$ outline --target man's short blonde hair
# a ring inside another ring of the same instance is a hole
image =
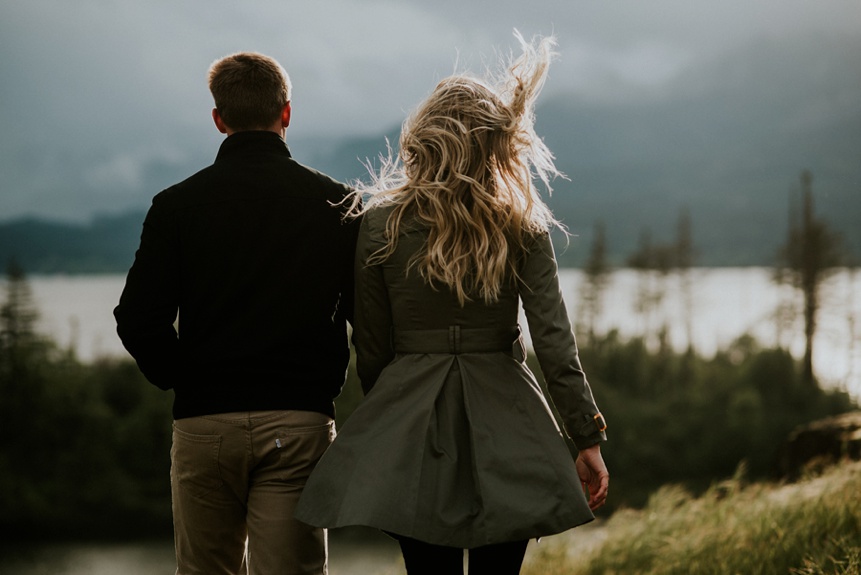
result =
[[[263,130],[270,128],[279,118],[284,107],[289,102],[291,95],[291,86],[289,77],[283,67],[273,58],[254,52],[240,52],[222,58],[213,63],[209,71],[209,87],[215,102],[215,106],[223,122],[234,131]]]

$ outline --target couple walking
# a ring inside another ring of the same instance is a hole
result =
[[[560,290],[549,232],[556,222],[536,191],[534,176],[546,183],[556,174],[551,154],[533,131],[533,109],[551,58],[552,39],[521,43],[524,52],[495,83],[461,75],[445,78],[404,124],[398,157],[385,163],[370,185],[350,188],[294,161],[283,139],[291,118],[290,81],[278,62],[257,53],[237,53],[215,62],[209,72],[215,126],[226,136],[212,165],[156,195],[144,222],[141,241],[115,313],[120,337],[150,383],[174,392],[171,484],[178,574],[319,574],[327,571],[326,527],[367,524],[398,539],[409,575],[462,573],[463,549],[469,549],[469,573],[518,574],[529,539],[557,533],[591,520],[607,496],[608,475],[599,450],[605,427],[586,380]],[[343,386],[349,358],[348,321],[357,355],[357,370],[366,396],[335,439],[333,401]],[[544,378],[563,425],[560,430],[532,373],[528,369],[517,319],[521,302]],[[580,455],[573,461],[562,433],[573,439]]]

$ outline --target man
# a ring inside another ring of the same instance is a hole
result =
[[[178,574],[238,574],[306,574],[326,572],[326,533],[293,520],[293,510],[308,475],[334,436],[334,399],[343,387],[349,356],[346,322],[352,318],[352,265],[358,222],[344,219],[340,203],[350,191],[347,187],[294,161],[283,139],[291,118],[290,79],[277,61],[257,53],[238,53],[214,62],[209,72],[209,87],[215,101],[212,117],[218,130],[227,135],[212,165],[156,195],[144,222],[141,241],[115,313],[120,338],[148,380],[160,388],[174,391],[171,481]]]

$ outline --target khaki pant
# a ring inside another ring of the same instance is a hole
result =
[[[306,525],[293,519],[294,510],[307,478],[335,435],[334,421],[324,414],[306,411],[255,411],[178,419],[174,422],[171,477],[177,568],[176,575],[306,575],[327,573],[327,543],[325,530]]]

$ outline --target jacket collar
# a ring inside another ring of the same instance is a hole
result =
[[[254,155],[262,153],[285,155],[287,157],[292,157],[284,140],[276,133],[269,131],[240,131],[229,136],[221,143],[215,162],[239,155]]]

